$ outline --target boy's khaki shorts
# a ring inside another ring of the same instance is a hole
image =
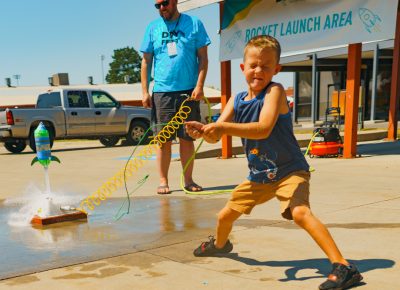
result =
[[[276,182],[264,184],[252,182],[248,180],[237,186],[232,193],[231,199],[228,201],[227,206],[233,210],[246,214],[250,214],[254,206],[265,202],[275,197],[280,201],[280,210],[283,217],[290,220],[293,220],[290,209],[300,205],[310,206],[309,201],[309,187],[310,173],[305,171],[296,171]]]

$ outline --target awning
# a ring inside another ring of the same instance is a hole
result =
[[[190,10],[198,8],[215,3],[221,2],[221,0],[178,0],[178,8],[180,12],[184,12]]]

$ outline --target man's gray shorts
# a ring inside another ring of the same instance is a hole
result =
[[[192,90],[169,92],[153,92],[152,101],[152,122],[154,134],[158,134],[158,133],[175,115],[178,112],[181,105],[184,100],[191,96],[193,89]],[[191,108],[191,111],[188,117],[185,121],[201,121],[200,108],[200,101],[188,101],[184,104]],[[186,132],[184,125],[180,125],[175,135],[169,138],[168,141],[170,141],[176,138],[176,136],[185,140],[193,140]]]

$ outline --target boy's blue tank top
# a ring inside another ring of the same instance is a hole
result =
[[[276,123],[269,137],[265,139],[255,140],[242,138],[242,142],[248,161],[248,165],[250,172],[248,180],[259,183],[268,183],[280,180],[295,171],[302,170],[309,171],[309,166],[302,153],[293,132],[291,113],[279,115]],[[247,96],[247,92],[242,92],[236,95],[234,102],[234,121],[237,123],[243,123],[258,122],[260,113],[263,107],[267,88],[273,83],[270,83],[260,94],[253,99],[248,101],[243,99]]]

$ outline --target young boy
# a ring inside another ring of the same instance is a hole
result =
[[[241,137],[248,161],[250,172],[248,179],[234,189],[231,198],[223,209],[219,212],[215,240],[212,236],[208,242],[204,242],[194,250],[194,256],[211,256],[228,253],[232,250],[233,246],[228,238],[234,222],[243,214],[249,214],[254,206],[265,202],[275,197],[280,201],[281,214],[285,218],[291,220],[307,231],[325,253],[333,265],[333,269],[327,280],[318,289],[345,289],[356,284],[361,281],[362,277],[357,268],[344,259],[327,229],[311,212],[309,201],[309,166],[304,157],[293,134],[292,121],[283,87],[279,84],[272,82],[272,78],[281,70],[279,63],[281,50],[279,42],[271,36],[258,36],[251,39],[245,47],[243,62],[240,66],[248,85],[248,90],[230,99],[217,122],[204,125],[198,122],[186,122],[186,128],[190,136],[197,138],[203,137],[208,143],[217,143],[223,134]]]

